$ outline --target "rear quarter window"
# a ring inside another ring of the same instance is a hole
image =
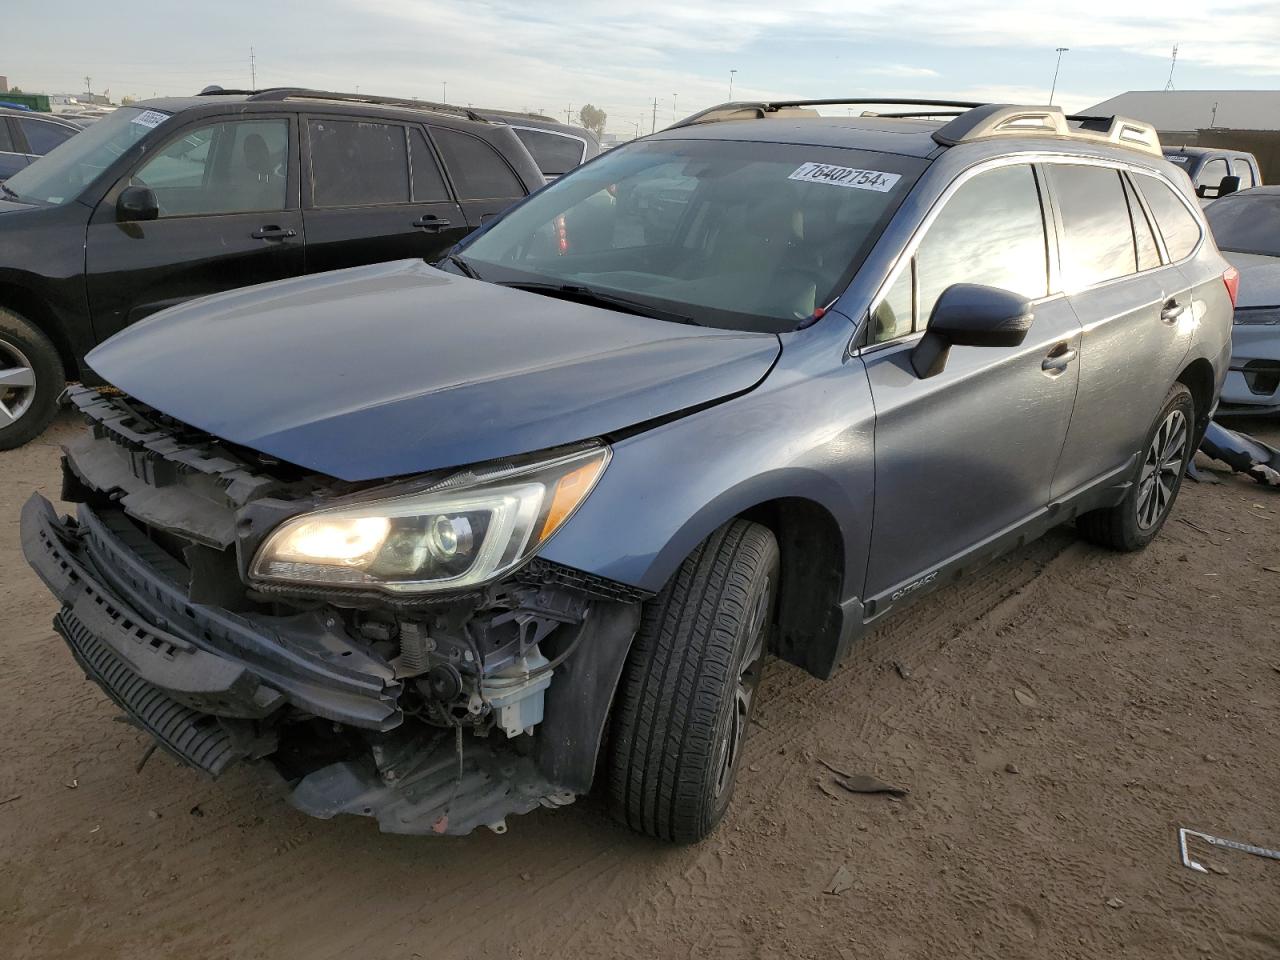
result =
[[[513,199],[525,196],[526,191],[501,155],[482,139],[444,127],[431,127],[431,135],[440,152],[460,200]]]
[[[1158,177],[1138,173],[1134,178],[1155,219],[1171,260],[1178,261],[1190,255],[1200,241],[1201,230],[1199,220],[1178,197],[1170,186]]]
[[[512,128],[516,135],[529,151],[541,172],[548,175],[558,176],[571,170],[582,162],[585,145],[578,139],[550,132],[520,128]]]

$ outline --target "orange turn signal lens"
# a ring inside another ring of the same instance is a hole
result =
[[[544,541],[552,535],[568,518],[589,493],[603,470],[607,458],[602,455],[565,474],[557,481],[546,517],[538,537],[539,542]]]

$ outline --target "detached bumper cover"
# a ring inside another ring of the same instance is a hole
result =
[[[140,555],[151,544],[139,535],[131,544],[127,526],[81,506],[77,522],[59,518],[48,501],[36,494],[23,506],[20,537],[27,560],[63,605],[54,625],[88,675],[141,726],[182,760],[216,775],[232,760],[255,753],[251,721],[263,719],[288,703],[304,711],[364,729],[383,731],[397,727],[403,719],[396,702],[400,691],[390,666],[349,644],[316,613],[283,618],[242,615],[188,601],[184,586],[162,575]]]

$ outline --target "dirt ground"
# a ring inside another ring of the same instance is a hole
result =
[[[145,742],[82,676],[49,625],[55,604],[20,557],[17,516],[32,488],[57,495],[57,444],[79,426],[67,416],[40,443],[0,456],[0,958],[244,960],[267,958],[695,957],[886,958],[1212,957],[1234,960],[1280,956],[1280,862],[1199,845],[1196,855],[1214,871],[1198,875],[1179,865],[1176,838],[1180,825],[1275,849],[1280,843],[1280,496],[1236,477],[1215,486],[1188,483],[1162,538],[1140,556],[1101,553],[1063,529],[930,598],[874,633],[826,685],[780,663],[771,667],[731,816],[711,839],[694,848],[662,847],[613,825],[597,800],[510,820],[510,833],[446,839],[383,836],[363,818],[316,822],[291,809],[250,767],[212,783],[158,754],[137,774]],[[910,788],[905,799],[840,794],[822,761]]]

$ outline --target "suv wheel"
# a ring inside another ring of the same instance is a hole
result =
[[[42,332],[18,314],[0,308],[0,450],[21,446],[37,436],[48,426],[56,413],[58,397],[66,385],[64,369],[56,348]]]
[[[1147,437],[1135,482],[1122,502],[1115,507],[1091,512],[1077,519],[1077,529],[1086,539],[1115,550],[1132,551],[1142,549],[1153,540],[1167,519],[1180,488],[1187,464],[1194,452],[1192,437],[1195,420],[1194,402],[1189,389],[1179,381],[1172,387]]]
[[[636,830],[664,840],[686,843],[702,839],[716,826],[729,804],[762,673],[777,590],[780,554],[772,532],[758,524],[736,519],[717,530],[684,563],[659,595],[647,603],[622,678],[614,711],[608,786],[615,818]]]

